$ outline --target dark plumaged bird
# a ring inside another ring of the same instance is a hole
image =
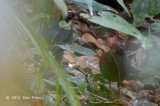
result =
[[[111,92],[112,94],[111,86],[111,82],[117,82],[118,84],[118,90],[120,86],[120,82],[125,79],[127,78],[128,74],[127,74],[130,69],[130,61],[129,61],[127,56],[126,55],[125,50],[125,46],[123,44],[119,44],[116,49],[117,50],[111,50],[111,51],[107,53],[102,55],[100,59],[99,66],[100,66],[100,70],[102,74],[103,77],[108,80],[110,87]]]
[[[51,50],[57,61],[60,61],[62,57],[63,53],[63,50],[62,49],[55,46],[55,44],[61,44],[70,43],[72,39],[73,33],[72,27],[70,30],[69,30],[62,28],[59,27],[59,23],[64,20],[60,20],[54,19],[54,20],[45,24],[42,24],[38,29],[38,30],[41,35],[42,36],[44,37],[48,44],[51,49]],[[70,24],[68,23],[72,20],[77,20],[77,18],[73,12],[69,11],[68,10],[68,14],[64,21],[67,23],[65,24]]]

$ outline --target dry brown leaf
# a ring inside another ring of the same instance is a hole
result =
[[[99,37],[96,41],[95,45],[102,49],[105,53],[109,52],[110,50],[110,48],[105,45],[104,46],[104,41],[100,38]]]
[[[79,23],[77,24],[73,24],[72,27],[75,32],[78,33],[78,32],[85,33],[90,32],[88,33],[92,32],[88,29],[88,25],[84,23]]]
[[[88,42],[95,43],[96,43],[96,39],[89,33],[85,33],[82,37],[82,40],[85,42],[90,43]]]
[[[76,62],[72,65],[75,66],[80,66],[82,68],[88,68],[92,69],[93,74],[100,74],[101,73],[99,67],[99,58],[95,57],[87,56],[82,56],[74,58],[76,59]]]
[[[76,59],[69,55],[65,54],[62,56],[72,63],[75,63],[76,61]]]
[[[128,106],[129,102],[126,100],[122,98],[119,98],[115,100],[116,102],[121,104],[125,106]]]
[[[90,33],[86,33],[82,36],[82,40],[85,42],[89,43],[89,42],[93,43],[98,47],[102,49],[105,53],[109,52],[110,48],[105,45],[104,46],[104,41],[100,38],[99,38],[96,40]]]
[[[65,68],[65,72],[69,74],[69,75],[73,75],[72,76],[81,78],[85,79],[85,75],[81,72],[73,68],[67,67]]]
[[[98,25],[95,25],[91,24],[90,26],[89,24],[89,29],[93,29],[100,28],[102,27]]]

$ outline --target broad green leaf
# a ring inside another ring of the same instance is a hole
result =
[[[128,14],[130,18],[131,16],[129,10],[128,10],[123,1],[124,0],[117,0],[117,1],[124,9]]]
[[[115,9],[109,6],[104,5],[95,1],[93,1],[92,4],[93,11],[98,11],[105,10],[109,10],[115,12],[117,12]],[[68,1],[76,4],[82,7],[83,8],[88,9],[88,7],[85,1],[86,0],[65,0],[63,1]]]
[[[160,5],[160,1],[158,0],[134,0],[132,4],[130,5],[131,9],[131,13],[133,14],[134,20],[134,25],[138,27],[139,26],[145,23],[145,20],[143,19],[146,14],[152,17],[153,17],[157,14],[160,13],[160,8],[159,10]]]
[[[93,16],[93,12],[92,5],[93,0],[85,0],[87,5],[90,12],[90,15]]]
[[[148,48],[152,47],[152,40],[144,36],[134,27],[122,18],[121,17],[110,12],[101,11],[97,13],[101,16],[94,16],[90,17],[90,15],[83,13],[79,14],[82,16],[85,18],[86,18],[90,21],[97,24],[102,25],[100,26],[111,28],[124,33],[135,37],[141,41],[143,49],[144,48]]]
[[[84,94],[85,92],[85,88],[86,88],[84,79],[78,77],[74,77],[70,76],[68,78],[69,81],[75,83],[78,87],[80,91]]]
[[[65,21],[60,21],[59,23],[59,27],[67,30],[71,30],[71,28],[70,23],[68,23]]]
[[[73,51],[87,56],[95,56],[96,54],[94,51],[88,48],[84,47],[78,46],[67,44],[63,45],[55,45],[65,50],[67,50],[69,48]]]
[[[55,44],[55,46],[57,46],[65,50],[69,49],[69,47],[70,49],[72,45],[68,44],[62,45]]]
[[[71,56],[75,58],[76,57],[77,57],[75,54],[68,51],[64,51],[64,53]]]
[[[83,47],[79,46],[72,46],[71,49],[72,50],[78,53],[88,56],[95,56],[96,54],[94,51],[88,48]]]

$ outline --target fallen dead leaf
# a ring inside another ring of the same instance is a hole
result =
[[[87,43],[92,42],[92,43],[96,43],[96,39],[89,33],[86,33],[82,36],[82,40]]]
[[[95,45],[102,49],[105,53],[109,52],[110,50],[110,48],[105,45],[104,44],[104,40],[103,40],[100,38],[99,37],[96,41]]]
[[[110,51],[110,48],[105,45],[104,44],[104,40],[103,40],[100,38],[97,39],[93,37],[90,33],[86,33],[82,36],[82,40],[85,42],[89,43],[89,42],[93,43],[98,47],[104,51],[106,53]]]
[[[99,58],[95,57],[87,56],[82,56],[74,58],[76,59],[76,62],[72,64],[74,65],[72,66],[80,66],[82,68],[88,68],[92,69],[93,74],[100,74],[101,73],[99,67]]]
[[[126,100],[122,98],[119,98],[114,101],[118,103],[119,103],[125,106],[129,106],[129,102]]]
[[[76,61],[76,59],[69,55],[65,54],[62,56],[72,63],[75,63]]]

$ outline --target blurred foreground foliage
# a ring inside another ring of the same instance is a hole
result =
[[[0,5],[0,24],[1,22],[0,29],[1,36],[0,43],[0,69],[1,67],[0,80],[1,84],[7,86],[0,88],[0,93],[4,98],[6,95],[10,96],[17,95],[24,96],[22,95],[31,96],[38,96],[42,97],[42,101],[37,101],[42,104],[47,106],[69,104],[73,106],[80,106],[80,102],[77,98],[77,93],[81,95],[87,96],[90,94],[85,94],[86,90],[93,93],[98,91],[95,82],[96,78],[93,78],[92,73],[90,77],[89,75],[91,70],[99,70],[96,65],[97,65],[98,58],[88,57],[97,55],[96,52],[88,48],[80,46],[68,44],[62,45],[56,45],[65,50],[65,53],[77,59],[82,59],[83,61],[77,62],[78,69],[84,74],[85,78],[75,77],[66,74],[63,68],[57,62],[54,57],[50,51],[47,43],[37,30],[37,28],[40,24],[52,22],[51,21],[59,16],[54,14],[59,13],[61,9],[64,17],[67,13],[66,3],[63,1],[68,1],[76,4],[80,6],[85,9],[89,9],[92,16],[88,14],[84,13],[79,14],[91,22],[98,24],[101,26],[113,29],[124,33],[132,36],[140,40],[143,48],[151,49],[155,56],[159,57],[159,50],[155,51],[153,47],[155,43],[159,42],[158,40],[152,39],[147,36],[139,31],[137,27],[147,23],[144,18],[148,17],[152,19],[156,14],[160,13],[159,8],[159,1],[143,0],[140,1],[136,0],[131,4],[131,13],[135,21],[132,25],[118,15],[116,10],[109,6],[91,0],[87,2],[80,0],[27,0],[17,1],[21,5],[16,7],[12,5],[14,1],[7,1],[8,4],[2,2]],[[151,61],[156,64],[151,64],[153,68],[158,66],[157,63],[160,61],[154,61],[158,58],[148,58],[145,64],[147,71],[154,70],[147,67]],[[7,100],[1,105],[6,105],[11,104],[14,106],[26,104],[31,104],[28,102],[34,102],[29,100],[22,103],[11,101],[10,104]],[[159,32],[160,26],[159,20],[153,19],[153,30]],[[129,16],[129,12],[122,1],[118,0],[128,14]],[[103,47],[95,41],[95,45],[99,47]],[[57,11],[55,8],[55,4],[60,7]],[[67,102],[66,102],[64,94],[66,94],[67,98]],[[110,103],[105,98],[99,98],[106,100],[109,105]],[[74,52],[67,52],[68,49],[72,50]],[[80,67],[85,67],[86,69],[82,70]],[[91,79],[85,79],[87,75]],[[96,11],[98,15],[92,14]],[[154,55],[149,52],[150,57]],[[91,67],[92,64],[96,67]],[[88,62],[84,62],[85,59]]]

